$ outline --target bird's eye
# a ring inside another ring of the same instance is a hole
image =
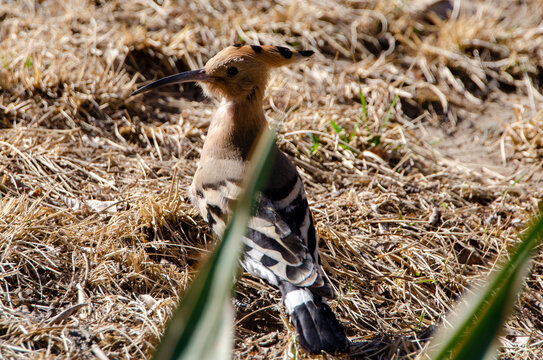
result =
[[[227,75],[231,77],[235,76],[239,72],[237,68],[235,67],[230,67],[229,69],[228,67],[226,74],[227,72]]]

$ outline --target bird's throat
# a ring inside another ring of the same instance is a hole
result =
[[[239,158],[246,161],[255,142],[267,125],[262,106],[262,100],[258,98],[254,98],[240,102],[223,99],[212,120],[209,128],[207,137],[204,144],[203,152],[212,156],[220,158]]]

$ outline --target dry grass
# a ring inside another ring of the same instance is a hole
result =
[[[310,63],[276,72],[268,90],[267,115],[281,124],[280,147],[291,156],[301,171],[318,225],[325,267],[340,295],[332,304],[362,358],[388,359],[417,357],[436,325],[468,286],[482,281],[508,247],[514,243],[543,196],[542,116],[543,56],[542,10],[537,0],[457,2],[450,18],[441,18],[418,2],[352,1],[254,2],[88,1],[25,1],[0,4],[0,329],[0,358],[148,358],[182,290],[213,242],[205,224],[188,202],[187,192],[215,101],[203,100],[198,87],[185,86],[180,98],[177,87],[139,98],[126,98],[139,82],[202,65],[221,48],[240,41],[314,49],[316,54]],[[296,335],[278,304],[278,293],[259,281],[244,274],[236,291],[237,323],[236,358],[285,359]],[[535,359],[543,357],[543,256],[539,254],[516,311],[502,338],[502,358]],[[360,88],[368,104],[368,119],[361,118]],[[343,149],[341,139],[355,131],[349,149]],[[331,126],[331,120],[345,128],[339,135]]]

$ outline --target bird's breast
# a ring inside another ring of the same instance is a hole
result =
[[[247,166],[247,162],[233,159],[215,158],[206,158],[201,160],[195,175],[190,189],[192,202],[198,209],[203,218],[208,222],[212,229],[217,235],[221,236],[223,232],[234,201],[240,196],[242,190],[241,186]]]

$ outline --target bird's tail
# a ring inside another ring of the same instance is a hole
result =
[[[312,354],[319,354],[323,351],[331,354],[340,353],[344,353],[348,351],[350,343],[345,335],[342,327],[339,323],[334,314],[326,302],[321,296],[315,295],[307,288],[296,287],[289,283],[283,283],[279,286],[283,296],[284,302],[290,314],[298,334],[298,342],[302,348]]]

